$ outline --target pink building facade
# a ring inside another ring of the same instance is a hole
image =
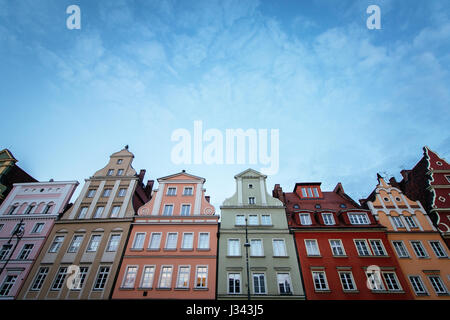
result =
[[[21,183],[16,183],[0,207],[0,299],[15,299],[32,266],[51,230],[55,221],[66,208],[70,199],[79,183],[75,181],[62,181],[56,182]]]

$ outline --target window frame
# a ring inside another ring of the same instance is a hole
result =
[[[328,239],[328,240],[333,257],[345,257],[347,256],[343,242],[341,239]],[[342,254],[335,254],[335,253],[333,249],[332,241],[338,241],[339,243],[339,247],[342,251]]]
[[[321,255],[321,254],[317,239],[304,239],[304,243],[307,256],[310,257],[320,257]],[[309,247],[307,243],[309,241],[314,242],[317,250],[317,254],[310,253],[308,249],[308,247]]]
[[[284,238],[272,238],[272,242],[273,256],[276,257],[287,257],[288,255],[286,244],[286,242]],[[276,255],[275,248],[275,241],[281,241],[283,244],[284,251],[284,255]]]
[[[314,288],[316,292],[330,291],[325,270],[311,270],[312,279]],[[315,273],[319,274],[323,274],[324,277],[323,278],[325,284],[325,288],[317,288],[316,283],[314,276]]]
[[[191,266],[189,265],[178,265],[178,269],[176,281],[175,286],[176,289],[188,289],[190,286],[190,280]],[[180,272],[182,268],[188,269],[187,270],[186,276],[187,274],[187,281],[186,279],[187,284],[185,286],[181,286],[179,285],[180,277]]]
[[[232,257],[238,257],[242,256],[241,243],[239,242],[241,242],[239,238],[227,238],[227,256]],[[235,255],[230,254],[230,248],[232,248],[232,246],[230,246],[230,241],[237,241],[237,254]]]

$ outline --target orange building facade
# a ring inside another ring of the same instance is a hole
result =
[[[448,250],[439,232],[435,227],[420,202],[411,200],[403,194],[401,190],[385,182],[383,178],[378,175],[378,184],[375,189],[367,199],[360,200],[363,205],[370,209],[378,222],[386,227],[389,242],[397,258],[415,299],[450,299],[450,263]]]
[[[116,281],[112,299],[215,299],[216,285],[216,273],[218,218],[215,214],[215,208],[211,205],[203,187],[206,179],[183,172],[158,179],[159,187],[154,193],[151,200],[140,208],[134,221],[126,249]]]

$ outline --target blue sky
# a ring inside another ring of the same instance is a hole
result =
[[[0,107],[3,131],[0,146],[9,148],[19,160],[18,164],[40,180],[84,180],[106,164],[109,155],[127,144],[135,155],[134,169],[147,169],[146,179],[155,179],[183,170],[207,178],[205,188],[217,210],[222,201],[233,194],[235,187],[233,176],[252,165],[177,165],[171,162],[171,151],[175,144],[170,137],[175,129],[184,128],[192,132],[194,120],[202,120],[204,129],[217,129],[224,133],[226,129],[278,129],[280,136],[280,170],[268,179],[269,193],[277,182],[287,191],[292,191],[296,181],[322,181],[322,190],[331,190],[338,182],[342,183],[346,192],[356,200],[369,194],[376,185],[376,172],[399,178],[401,169],[412,167],[422,157],[422,146],[427,145],[449,160],[450,153],[450,3],[446,1],[251,1],[215,1],[211,0],[157,1],[66,1],[0,0]],[[74,3],[81,8],[81,30],[68,30],[66,8]],[[381,30],[368,30],[366,8],[373,3],[381,8]]]

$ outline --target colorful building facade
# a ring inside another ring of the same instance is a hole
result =
[[[266,176],[252,169],[248,169],[234,176],[236,183],[236,191],[234,195],[224,201],[221,207],[221,219],[219,243],[218,278],[217,282],[218,288],[217,299],[305,299],[304,291],[293,237],[289,230],[286,219],[284,206],[282,202],[267,193],[266,184]]]
[[[450,267],[449,252],[440,235],[428,215],[419,201],[413,201],[404,195],[401,190],[386,183],[384,179],[378,175],[378,184],[375,189],[367,199],[359,200],[363,205],[370,209],[378,222],[386,227],[389,243],[395,253],[401,268],[407,279],[410,289],[414,294],[414,298],[419,300],[430,299],[450,299],[449,289],[450,285]]]
[[[0,207],[0,299],[15,299],[35,260],[48,236],[56,219],[63,213],[71,197],[79,183],[75,181],[59,181],[56,182],[15,183],[12,190]],[[13,234],[18,231],[19,238]]]
[[[184,171],[158,179],[159,187],[154,192],[151,200],[139,209],[135,218],[130,237],[121,266],[112,298],[119,299],[215,299],[216,281],[218,217],[215,213],[215,209],[209,202],[209,197],[205,195],[204,186],[206,179],[189,174]]]
[[[420,201],[426,212],[428,212],[433,222],[440,232],[448,248],[450,248],[450,164],[443,158],[426,146],[423,149],[423,158],[410,170],[401,170],[403,178],[399,183],[393,177],[390,180],[391,185],[397,187],[402,190],[405,195],[410,199],[416,201]]]
[[[343,300],[347,299],[360,300],[367,300],[384,299],[389,300],[408,299],[412,298],[409,288],[399,264],[395,257],[387,239],[385,228],[376,221],[369,210],[364,210],[345,193],[340,182],[332,192],[321,191],[321,182],[297,183],[292,192],[285,193],[278,184],[274,186],[273,195],[285,204],[289,228],[293,231],[300,263],[307,300]]]
[[[111,155],[108,164],[86,180],[82,190],[72,207],[67,210],[55,224],[19,294],[19,299],[109,299],[112,292],[113,285],[123,253],[133,218],[137,209],[149,200],[153,182],[149,180],[144,187],[143,180],[146,171],[142,169],[138,175],[132,166],[134,155],[126,148]]]

